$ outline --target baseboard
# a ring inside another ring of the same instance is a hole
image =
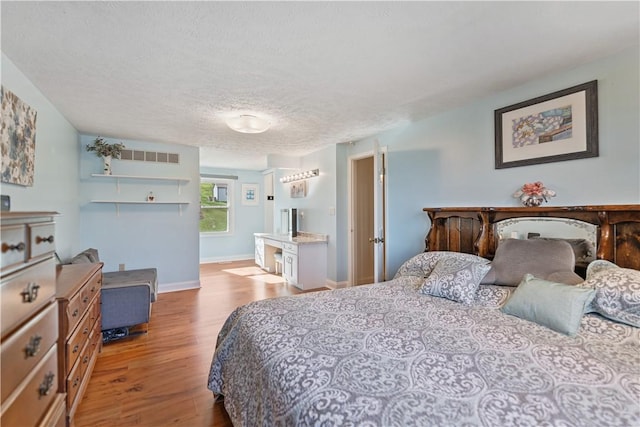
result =
[[[158,284],[158,293],[163,293],[179,291],[194,289],[198,289],[201,287],[199,279],[198,281],[182,282],[166,283],[162,284],[162,283]]]
[[[214,263],[229,262],[235,261],[254,260],[255,258],[255,254],[251,254],[241,255],[220,257],[202,258],[199,260],[200,264]]]
[[[326,284],[327,287],[331,289],[337,289],[344,288],[348,287],[348,281],[345,281],[337,282],[327,279]]]

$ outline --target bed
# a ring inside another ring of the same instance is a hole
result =
[[[382,283],[253,302],[234,310],[220,331],[208,379],[208,388],[221,399],[234,425],[418,426],[633,426],[640,425],[640,272],[630,264],[640,260],[637,239],[640,234],[640,211],[637,206],[601,207],[597,210],[565,208],[560,216],[527,207],[524,217],[553,216],[590,223],[591,212],[596,232],[596,259],[584,268],[585,279],[571,285],[550,280],[555,271],[544,279],[527,275],[516,287],[485,282],[509,244],[555,245],[567,255],[572,246],[561,239],[527,244],[495,235],[504,220],[513,220],[515,211],[499,216],[494,208],[439,208],[428,212],[432,226],[427,238],[427,251],[406,261],[392,280]],[[506,309],[518,310],[515,300],[527,304],[550,289],[562,290],[543,306],[551,319],[527,319]],[[611,283],[623,276],[630,280],[621,294]],[[463,292],[451,293],[454,285],[464,282]],[[469,293],[466,282],[477,282]],[[575,265],[575,254],[565,256]],[[612,292],[620,298],[611,305]],[[452,267],[458,268],[453,276],[447,274]],[[535,290],[534,294],[524,294],[524,289]],[[565,322],[575,326],[564,331]],[[563,309],[550,307],[557,302]]]

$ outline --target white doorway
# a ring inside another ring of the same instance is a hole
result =
[[[349,244],[349,284],[354,285],[367,284],[386,280],[386,184],[386,152],[375,150],[374,153],[367,153],[357,157],[350,158],[349,165],[349,229],[350,233]]]

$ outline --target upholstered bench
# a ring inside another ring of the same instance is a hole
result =
[[[122,327],[126,327],[149,322],[151,310],[151,303],[155,302],[157,297],[157,270],[152,268],[111,272],[103,273],[102,296],[102,329],[104,330]]]
[[[158,292],[157,273],[156,267],[142,269],[108,272],[103,273],[103,279],[101,295],[101,311],[103,339],[107,341],[129,335],[128,329],[133,326],[149,323],[152,303],[156,301]],[[74,257],[70,263],[100,262],[97,249],[87,249]]]

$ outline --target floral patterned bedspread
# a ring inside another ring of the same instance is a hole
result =
[[[504,314],[497,309],[507,298],[511,288],[481,285],[476,303],[470,306],[417,293],[422,277],[404,276],[385,283],[259,301],[240,307],[231,314],[220,333],[208,380],[208,388],[218,395],[224,395],[226,411],[237,426],[483,426],[640,426],[640,329],[613,322],[594,314],[584,315],[578,336],[572,338],[533,323]]]

